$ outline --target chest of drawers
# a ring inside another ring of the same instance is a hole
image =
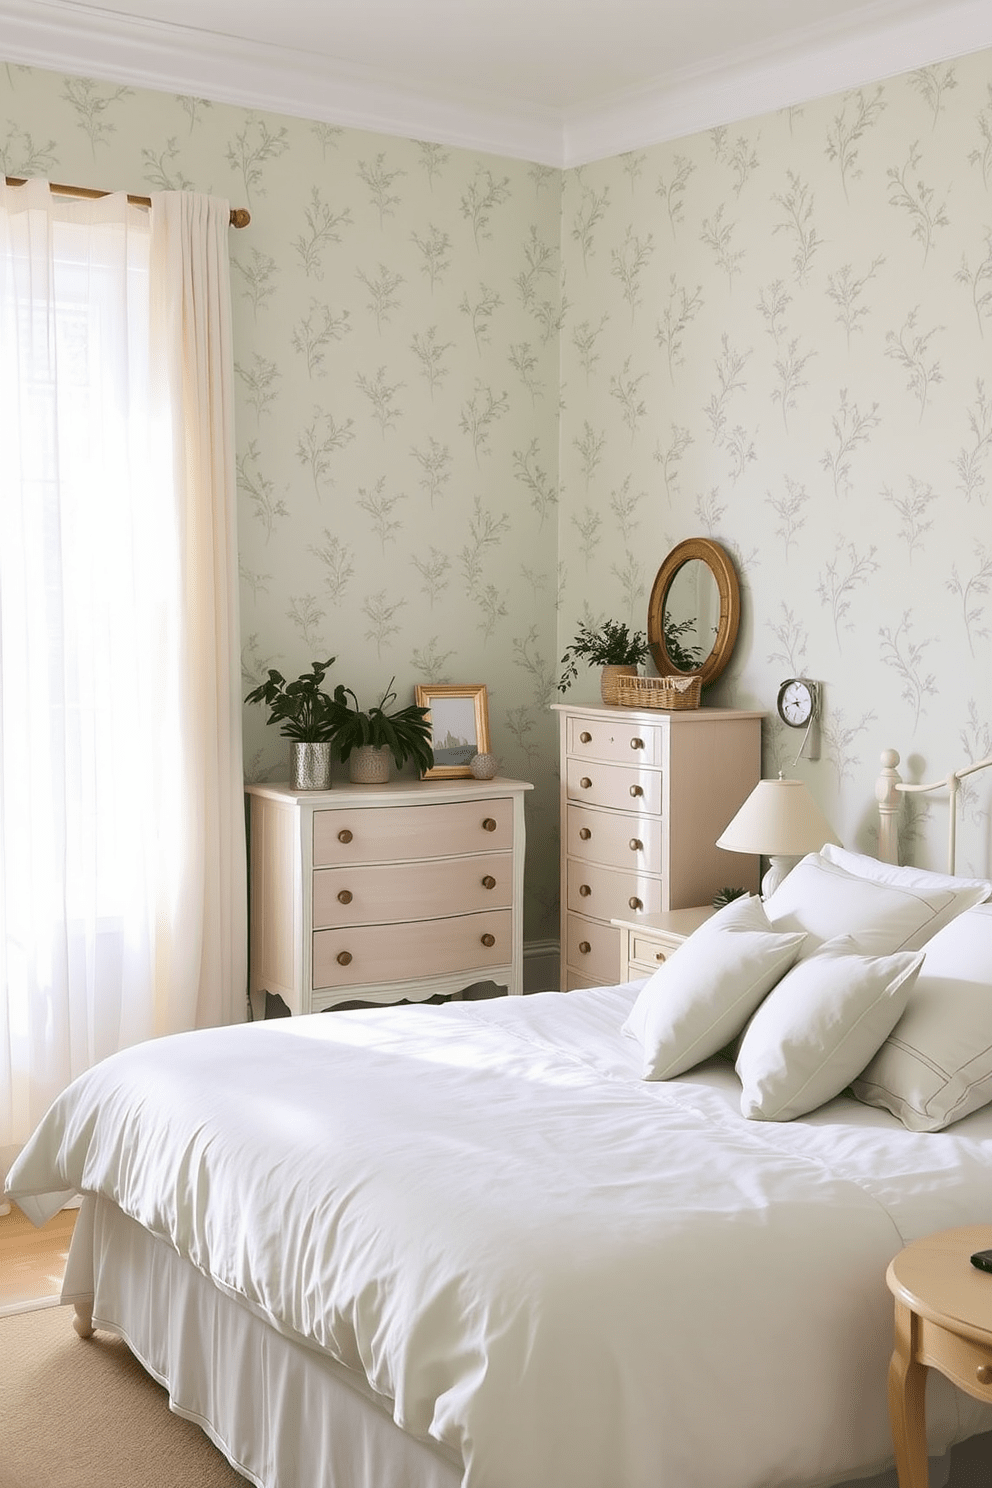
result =
[[[328,792],[295,792],[284,786],[250,785],[250,991],[280,993],[294,1014],[319,1011],[350,1000],[383,1003],[455,994],[475,982],[493,980],[513,994],[522,993],[522,918],[525,782],[498,779],[491,781],[398,781],[379,787],[341,785]]]
[[[758,887],[759,858],[729,853],[715,846],[718,837],[760,778],[761,712],[710,708],[668,712],[589,705],[556,705],[560,720],[561,782],[561,982],[562,990],[615,983],[627,977],[628,933],[610,921],[618,919],[635,927],[640,917],[709,904],[720,887],[734,885],[753,891]]]

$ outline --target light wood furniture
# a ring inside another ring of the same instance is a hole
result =
[[[892,1260],[885,1279],[895,1298],[895,1344],[889,1370],[888,1395],[899,1488],[926,1488],[929,1483],[925,1418],[925,1392],[927,1367],[935,1368],[973,1398],[992,1404],[992,1275],[970,1265],[970,1254],[992,1247],[992,1224],[945,1230],[910,1244]]]
[[[684,941],[691,933],[710,918],[716,912],[712,906],[708,905],[631,918],[621,916],[613,919],[612,924],[621,930],[621,977],[627,980],[633,980],[651,975]]]
[[[476,982],[493,980],[514,995],[522,993],[522,907],[525,835],[523,802],[529,783],[499,778],[489,781],[396,781],[380,786],[337,785],[329,792],[295,792],[283,785],[250,785],[250,992],[278,992],[295,1014],[322,1010],[345,1001],[384,1003],[456,994]]]
[[[628,960],[626,935],[612,922],[707,904],[723,885],[757,890],[759,861],[756,856],[730,853],[716,847],[716,840],[760,778],[761,712],[710,708],[669,712],[594,705],[559,704],[561,764],[561,989],[614,984],[624,977]]]

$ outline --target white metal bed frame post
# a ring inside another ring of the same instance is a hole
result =
[[[876,795],[879,813],[879,856],[881,860],[895,864],[898,860],[898,815],[901,808],[900,793],[925,793],[944,788],[949,791],[948,852],[948,874],[955,874],[956,847],[957,801],[961,780],[972,774],[992,766],[992,756],[949,773],[946,777],[929,783],[909,784],[899,778],[897,767],[901,758],[896,750],[886,749],[881,754],[882,769],[876,784]]]

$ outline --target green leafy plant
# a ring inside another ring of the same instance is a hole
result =
[[[673,666],[680,672],[690,673],[698,669],[704,659],[702,645],[689,645],[682,639],[687,632],[695,633],[696,619],[692,618],[679,622],[665,618],[664,627],[665,650]]]
[[[398,769],[411,758],[422,772],[431,768],[434,762],[428,709],[412,705],[390,712],[386,711],[396,698],[392,678],[379,702],[367,710],[362,710],[353,691],[341,685],[335,688],[333,698],[333,752],[344,763],[354,749],[364,746],[389,748]]]
[[[281,724],[280,734],[300,743],[330,742],[334,734],[336,716],[332,697],[321,687],[327,671],[335,661],[333,657],[323,662],[312,662],[310,671],[289,682],[276,670],[269,669],[267,680],[246,696],[246,703],[265,703],[269,709],[268,724]]]
[[[715,894],[712,901],[713,907],[718,909],[738,898],[745,896],[748,892],[742,887],[724,887]]]
[[[565,692],[576,679],[578,660],[592,666],[622,665],[637,666],[646,659],[648,652],[647,638],[643,632],[631,632],[622,621],[607,620],[596,628],[581,623],[574,641],[567,647],[560,661],[564,669],[557,690]]]

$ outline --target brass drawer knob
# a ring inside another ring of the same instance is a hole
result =
[[[976,1370],[976,1377],[979,1383],[986,1385],[992,1385],[992,1365],[988,1364],[980,1364]]]
[[[591,743],[591,734],[586,731],[581,732],[579,737],[581,743],[586,744]]]
[[[589,789],[592,785],[592,780],[588,777],[582,777],[579,782],[581,789]]]
[[[351,831],[347,829],[344,829],[338,832],[338,839],[340,843],[347,844],[353,840],[353,835]]]
[[[643,903],[637,896],[632,896],[628,902],[631,909],[639,911],[643,909]]]
[[[579,831],[579,840],[586,841],[590,840],[592,835],[591,830],[587,827],[582,827]]]
[[[583,940],[579,944],[578,950],[584,955],[589,954],[591,950],[591,944],[587,941]]]
[[[341,904],[346,905],[352,902],[353,896],[352,892],[346,889],[345,889],[338,892],[337,899]]]
[[[630,747],[634,750],[639,750],[644,749],[645,745],[644,740],[635,736],[630,741]]]
[[[638,783],[630,786],[629,793],[631,797],[636,798],[643,796],[643,788]]]
[[[587,897],[591,895],[591,887],[586,884],[581,884],[579,887],[579,894],[583,897]]]
[[[481,881],[484,888],[491,891],[496,885],[496,879],[491,875],[486,875]]]
[[[482,934],[481,943],[487,947],[491,947],[495,945],[496,941],[496,937],[491,933]]]
[[[494,832],[497,828],[497,822],[492,817],[488,817],[483,820],[482,825],[483,829],[488,832]]]
[[[643,843],[640,839],[632,838],[629,843],[629,847],[631,851],[635,852],[643,850]]]
[[[336,959],[338,964],[344,966],[349,965],[352,961],[352,953],[345,951],[338,952]]]
[[[667,956],[667,952],[663,950],[658,950],[655,955],[655,960],[659,962],[664,962]]]

